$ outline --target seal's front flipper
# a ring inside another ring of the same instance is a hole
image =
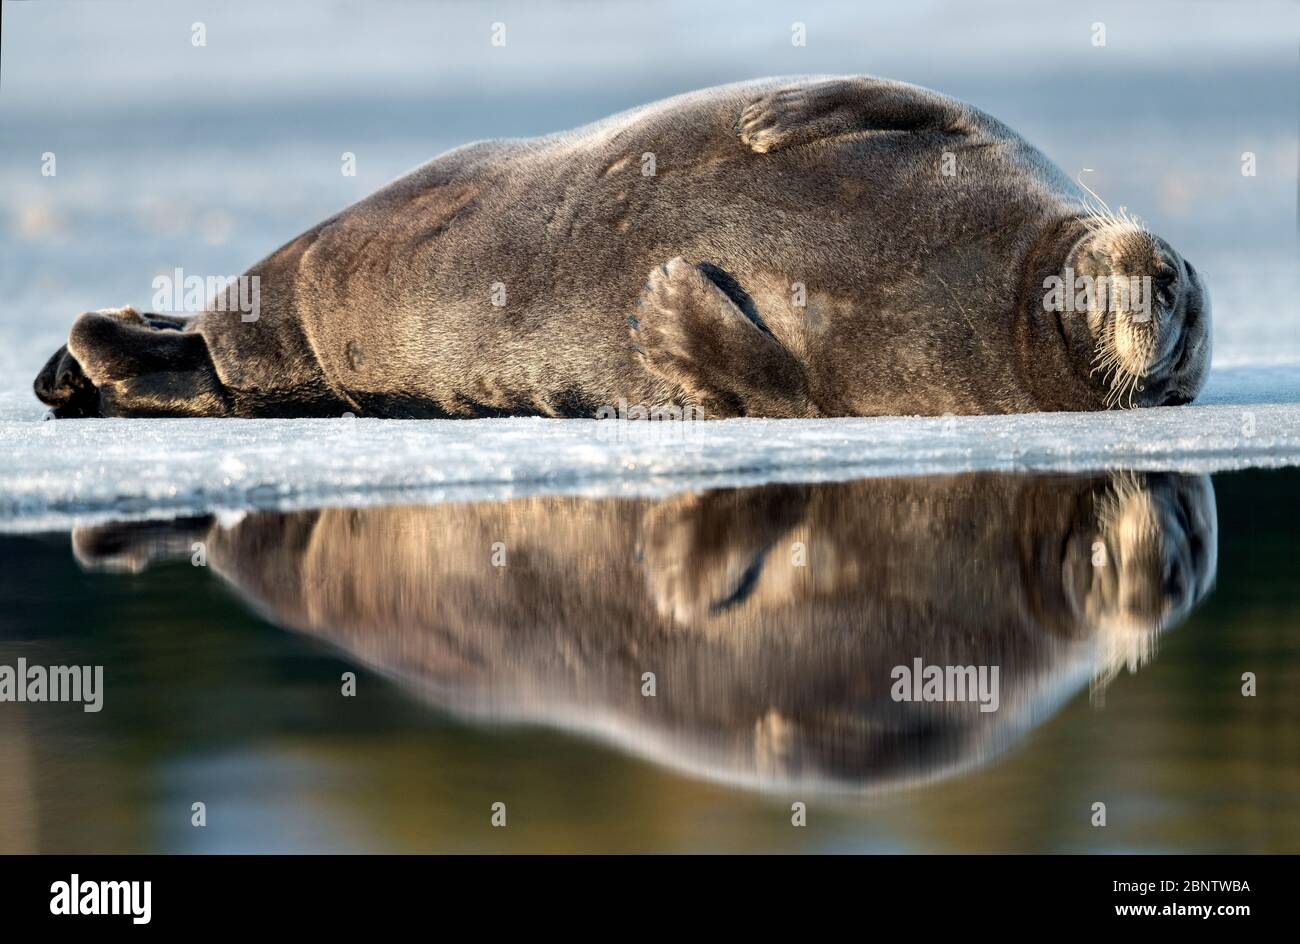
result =
[[[706,418],[745,416],[808,417],[820,414],[808,395],[806,378],[799,362],[772,335],[754,323],[702,269],[678,257],[653,271],[644,289],[636,316],[630,320],[633,338],[649,370],[678,387],[686,403],[700,408]]]
[[[943,131],[966,134],[974,128],[969,112],[956,101],[926,90],[889,80],[856,77],[848,79],[835,79],[781,88],[760,96],[745,107],[739,118],[738,129],[742,141],[756,152],[764,153],[841,135],[870,131]]]
[[[145,316],[129,308],[84,313],[73,325],[66,350],[69,377],[76,370],[99,394],[95,412],[77,414],[108,416],[229,416],[229,397],[216,374],[204,337],[196,332],[181,330],[185,322],[163,316]],[[42,395],[40,377],[36,393],[49,404],[51,400]]]

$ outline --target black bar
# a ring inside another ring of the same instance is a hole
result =
[[[743,924],[775,909],[796,917],[802,909],[853,912],[865,926],[881,920],[923,920],[925,927],[1041,928],[1045,918],[1061,928],[1182,926],[1198,923],[1229,932],[1257,919],[1278,921],[1292,909],[1295,860],[1290,857],[1162,856],[1081,857],[905,856],[830,865],[842,873],[786,869],[768,857],[757,863],[703,862],[684,865],[710,869],[710,884],[679,875],[681,862],[543,863],[520,857],[449,862],[423,856],[85,856],[33,856],[0,858],[5,927],[196,930],[209,932],[281,927],[301,933],[382,926],[404,914],[459,920],[541,917],[546,925],[568,910],[575,926],[590,920],[588,908],[624,910],[628,921],[654,923],[701,908],[725,910]],[[84,894],[88,882],[149,882],[149,922],[136,924],[131,915],[52,915],[55,882],[69,883],[75,873]],[[742,873],[750,863],[763,869],[761,877]]]

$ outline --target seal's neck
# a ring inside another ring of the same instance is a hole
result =
[[[1015,336],[1018,368],[1025,387],[1031,392],[1038,409],[1046,411],[1086,411],[1104,409],[1105,387],[1091,372],[1095,343],[1085,318],[1054,309],[1048,301],[1052,277],[1060,278],[1078,245],[1088,236],[1089,231],[1083,214],[1064,216],[1044,229],[1027,254],[1019,287]]]

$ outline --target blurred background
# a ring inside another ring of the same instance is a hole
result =
[[[533,135],[572,127],[648,101],[695,88],[771,74],[869,72],[929,86],[976,104],[1014,126],[1071,175],[1092,168],[1085,180],[1113,206],[1126,205],[1193,260],[1208,280],[1214,296],[1216,360],[1219,365],[1300,360],[1296,131],[1300,122],[1300,5],[1292,0],[1089,2],[910,0],[905,3],[716,2],[250,2],[4,2],[0,106],[0,417],[41,416],[29,382],[82,310],[126,304],[148,306],[153,277],[179,266],[191,273],[234,275],[311,225],[445,149],[479,138]],[[1256,176],[1242,176],[1243,152],[1255,154]],[[343,153],[355,154],[355,177],[341,174]],[[493,23],[505,24],[505,46],[491,45]],[[57,176],[41,175],[46,153],[55,154]],[[806,26],[806,46],[791,44],[795,23]],[[1105,46],[1094,46],[1095,24],[1104,24]],[[206,46],[193,45],[200,22]]]

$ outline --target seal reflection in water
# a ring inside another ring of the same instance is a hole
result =
[[[502,502],[251,514],[229,528],[207,520],[85,528],[74,535],[74,550],[85,566],[138,570],[156,556],[189,555],[192,541],[206,541],[208,561],[252,606],[279,624],[319,636],[355,659],[409,684],[440,707],[481,719],[534,722],[589,732],[670,765],[749,786],[876,789],[924,781],[989,759],[1090,681],[1101,683],[1151,657],[1158,633],[1182,620],[1207,591],[1215,575],[1218,525],[1208,477],[1124,474],[1094,477],[978,475],[725,490],[650,500],[537,497]],[[997,669],[992,698],[934,701],[896,699],[899,666],[911,671],[918,659],[926,666]],[[654,673],[654,697],[644,695],[647,673]]]
[[[535,139],[479,142],[446,153],[311,229],[258,263],[193,319],[116,308],[84,313],[36,379],[35,392],[59,416],[303,416],[468,417],[522,415],[591,417],[621,401],[668,415],[795,417],[1004,413],[1178,404],[1192,400],[1204,382],[1210,351],[1210,300],[1196,268],[1125,212],[1112,213],[1006,125],[972,106],[915,86],[867,76],[758,80],[680,95],[568,132]],[[1111,282],[1139,286],[1136,294],[1088,292]]]

